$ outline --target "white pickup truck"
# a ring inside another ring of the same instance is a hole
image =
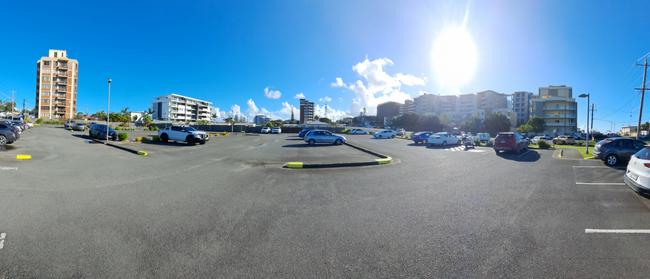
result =
[[[159,130],[158,135],[162,142],[167,142],[170,140],[178,142],[184,142],[189,145],[193,145],[197,143],[201,144],[205,144],[209,140],[209,136],[206,132],[197,130],[189,126],[172,126]]]

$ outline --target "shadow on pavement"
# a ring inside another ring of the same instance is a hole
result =
[[[331,147],[338,146],[340,145],[328,144],[318,144],[310,145],[306,143],[302,144],[290,144],[284,145],[281,147],[288,148],[306,148],[323,147]]]
[[[287,138],[284,140],[293,141],[301,141],[304,139],[300,138]]]
[[[179,142],[170,141],[166,142],[159,141],[153,142],[155,141],[143,141],[142,144],[145,145],[149,145],[168,146],[187,146],[189,147],[194,145],[189,145],[185,143]],[[196,144],[197,146],[201,144]]]
[[[7,144],[8,145],[4,145],[0,146],[0,152],[5,151],[12,150],[16,148],[15,146]]]
[[[540,155],[537,151],[533,150],[529,150],[525,152],[520,154],[512,153],[507,153],[501,152],[497,153],[497,156],[502,158],[504,159],[516,161],[521,162],[532,162],[537,161],[539,160],[541,156]]]

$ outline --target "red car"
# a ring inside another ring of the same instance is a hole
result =
[[[494,149],[497,154],[501,151],[508,151],[516,153],[520,153],[528,149],[528,141],[521,135],[517,133],[511,132],[500,132],[494,140]]]

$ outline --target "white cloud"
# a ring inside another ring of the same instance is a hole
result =
[[[314,108],[314,112],[315,116],[321,117],[325,117],[335,121],[341,119],[345,117],[350,116],[348,112],[340,110],[338,110],[327,105],[323,105],[323,106],[316,104]]]
[[[304,99],[305,97],[304,93],[302,92],[297,93],[294,97],[294,99]]]
[[[222,121],[225,117],[226,119],[226,113],[223,111],[218,107],[213,107],[212,110],[212,117],[216,119],[216,121]]]
[[[376,114],[376,106],[381,103],[389,101],[403,102],[403,101],[412,97],[401,90],[402,85],[407,86],[422,86],[426,84],[426,79],[402,73],[391,75],[385,71],[384,67],[394,65],[393,61],[387,58],[379,58],[371,61],[367,58],[351,67],[353,71],[363,79],[347,84],[338,76],[335,82],[330,85],[333,87],[340,87],[345,88],[353,92],[354,96],[350,110],[351,114],[356,115],[365,108],[368,114]]]
[[[335,82],[331,83],[331,87],[337,88],[340,87],[346,87],[346,86],[341,77],[336,77]]]
[[[241,109],[239,105],[234,104],[233,106],[232,104],[229,114],[229,116],[232,117],[241,115]]]
[[[330,103],[332,100],[332,98],[328,96],[326,96],[324,97],[319,99],[320,102],[325,103]]]
[[[265,87],[264,90],[264,96],[265,94],[266,98],[273,99],[279,99],[281,96],[282,95],[280,91],[278,90],[273,90],[268,87]]]

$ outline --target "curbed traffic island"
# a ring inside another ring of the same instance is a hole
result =
[[[106,142],[101,140],[95,139],[91,139],[95,142],[103,144],[122,150],[138,155],[145,157],[149,155],[148,154],[146,151],[142,150],[138,150],[128,147],[118,144],[114,144],[110,142]]]
[[[366,153],[367,153],[380,158],[375,159],[371,161],[352,162],[340,163],[315,163],[293,162],[287,162],[284,166],[284,168],[294,169],[323,168],[330,168],[353,167],[381,165],[389,164],[393,161],[391,157],[356,145],[345,142],[344,144],[351,147]]]

